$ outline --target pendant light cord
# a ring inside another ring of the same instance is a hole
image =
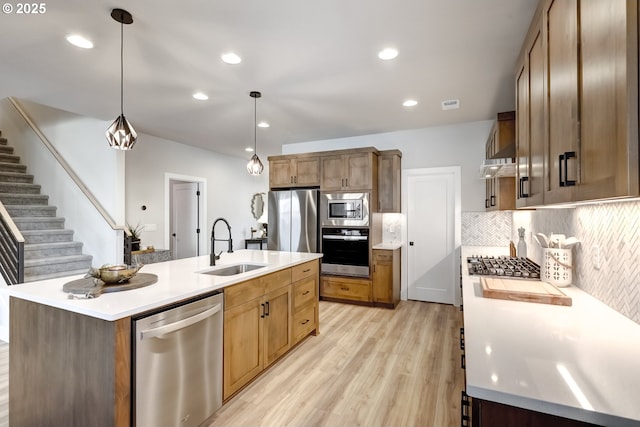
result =
[[[121,82],[121,115],[123,115],[123,30],[124,22],[123,24],[124,19],[122,17],[121,19],[121,44],[120,48],[121,52]]]
[[[257,154],[257,97],[254,97],[254,154],[258,155]]]

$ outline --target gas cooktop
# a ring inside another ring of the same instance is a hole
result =
[[[540,267],[534,262],[527,258],[523,258],[504,256],[493,257],[479,256],[472,256],[467,258],[467,263],[469,275],[502,276],[512,278],[516,278],[538,280],[540,279]]]

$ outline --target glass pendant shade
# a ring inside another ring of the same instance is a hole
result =
[[[122,150],[129,150],[133,148],[137,138],[137,134],[131,125],[125,117],[123,113],[123,101],[124,95],[123,84],[124,76],[123,53],[124,48],[123,33],[124,24],[131,24],[133,19],[130,13],[122,9],[112,9],[111,16],[113,19],[121,24],[120,41],[120,107],[121,113],[105,132],[105,136],[111,148]]]
[[[105,135],[111,148],[122,150],[128,150],[132,149],[137,139],[137,133],[122,113],[110,126],[105,133]]]
[[[252,175],[260,175],[263,171],[264,167],[257,154],[254,154],[251,158],[247,165],[247,171]]]
[[[257,98],[261,97],[261,93],[257,91],[251,91],[250,95],[254,100],[254,153],[247,165],[247,170],[250,175],[260,175],[263,171],[264,167],[257,154],[257,102]]]

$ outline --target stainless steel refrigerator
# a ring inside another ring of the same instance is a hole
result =
[[[268,196],[268,249],[273,250],[299,252],[319,252],[319,224],[318,220],[319,190],[315,189],[306,189],[304,190],[291,190],[269,191]]]

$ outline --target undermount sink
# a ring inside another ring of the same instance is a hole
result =
[[[252,271],[257,269],[266,267],[268,265],[262,264],[253,264],[245,263],[241,264],[217,267],[199,272],[199,273],[203,274],[219,276],[230,276]]]

